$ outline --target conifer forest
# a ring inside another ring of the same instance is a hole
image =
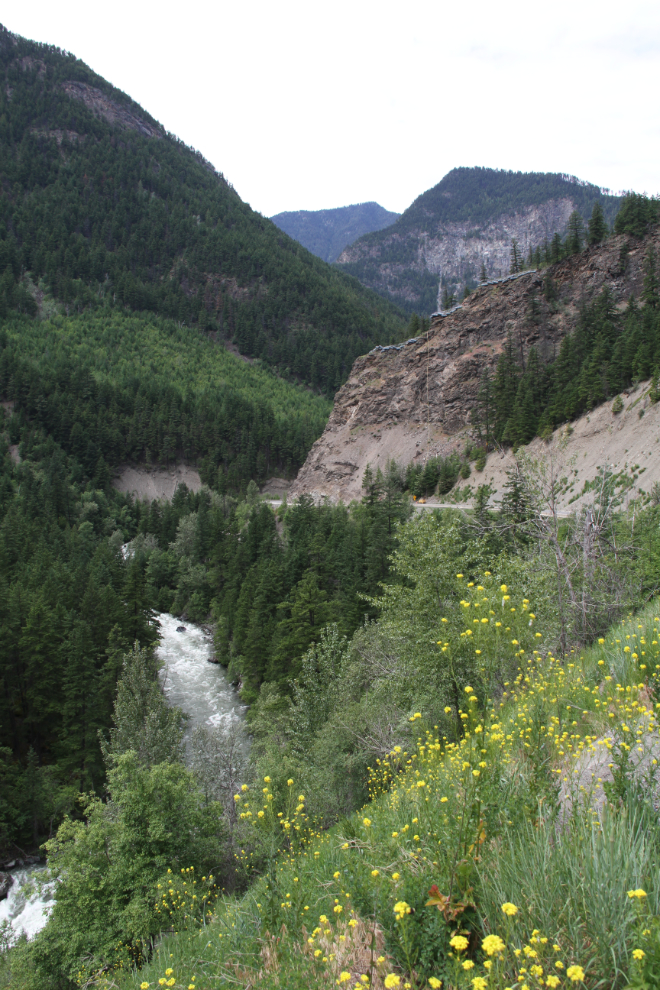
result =
[[[466,430],[450,452],[364,469],[359,498],[346,505],[318,493],[270,498],[268,484],[290,485],[321,435],[356,359],[372,349],[428,336],[431,312],[407,313],[334,265],[326,264],[244,203],[221,173],[73,55],[0,31],[0,894],[10,892],[18,860],[31,875],[24,902],[48,904],[48,916],[29,937],[0,914],[0,986],[20,990],[191,990],[364,987],[374,990],[649,989],[660,987],[660,602],[660,482],[647,491],[603,462],[578,508],[563,507],[572,422],[607,402],[614,425],[630,389],[641,388],[639,430],[646,429],[660,398],[660,200],[632,192],[616,198],[579,186],[569,223],[524,252],[511,243],[511,273],[541,272],[543,306],[558,311],[557,271],[601,244],[617,245],[616,279],[625,274],[631,251],[644,251],[639,291],[622,301],[609,284],[576,307],[574,325],[550,355],[506,336],[491,369],[484,369]],[[238,716],[191,727],[191,714],[169,701],[162,646],[165,617],[184,635],[194,627]],[[478,219],[544,202],[565,186],[549,174],[498,173],[495,199],[483,192],[481,169],[456,169],[447,214]],[[126,466],[145,476],[184,464],[200,485],[179,484],[170,498],[145,499],[117,483]],[[515,454],[500,498],[479,478],[489,456]],[[541,297],[530,294],[528,320],[539,320]]]

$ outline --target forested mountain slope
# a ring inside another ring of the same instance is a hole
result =
[[[473,289],[480,277],[499,277],[509,272],[512,238],[516,240],[523,258],[527,258],[530,251],[550,244],[555,233],[563,235],[572,212],[577,211],[586,222],[596,201],[601,202],[606,222],[611,224],[620,201],[619,197],[606,194],[598,187],[561,174],[510,172],[485,168],[456,168],[449,172],[436,186],[419,196],[391,228],[364,236],[340,255],[338,263],[362,282],[410,311],[429,314],[454,296],[458,298],[466,286]]]
[[[366,233],[380,230],[394,223],[400,215],[386,210],[374,201],[334,209],[311,211],[294,211],[281,213],[271,218],[275,224],[317,256],[330,263],[334,262],[345,247]]]
[[[110,305],[157,314],[233,339],[243,354],[259,358],[330,394],[343,382],[355,357],[374,344],[401,337],[404,322],[397,310],[344,274],[332,269],[281,232],[271,221],[254,212],[200,154],[185,146],[136,104],[70,54],[14,36],[2,28],[0,44],[0,316],[11,309],[34,314],[43,288],[65,305],[67,314],[87,312]]]

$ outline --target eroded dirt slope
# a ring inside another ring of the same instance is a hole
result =
[[[338,393],[326,430],[311,450],[290,492],[292,497],[305,493],[346,501],[360,497],[362,475],[367,464],[384,467],[391,458],[404,465],[462,447],[469,433],[470,413],[476,399],[480,376],[486,365],[493,371],[509,332],[524,358],[533,344],[544,361],[553,358],[564,335],[575,328],[581,303],[593,299],[607,285],[621,309],[631,296],[640,297],[643,280],[643,262],[651,240],[659,250],[658,234],[643,242],[619,236],[540,272],[534,272],[478,288],[459,310],[433,318],[429,334],[399,347],[379,348],[356,360],[349,379]],[[556,283],[559,294],[559,306],[551,306],[544,297],[544,283],[549,276]],[[621,249],[626,242],[630,249],[625,271],[621,263]]]

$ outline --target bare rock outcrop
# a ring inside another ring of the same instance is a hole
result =
[[[498,216],[484,224],[477,226],[472,222],[442,224],[431,234],[414,229],[402,235],[394,226],[390,235],[375,245],[361,239],[346,248],[338,258],[338,264],[352,264],[360,261],[365,254],[377,262],[378,277],[370,286],[384,294],[400,295],[411,303],[417,302],[413,282],[407,294],[401,287],[401,280],[407,270],[429,273],[437,277],[439,306],[443,279],[450,290],[458,292],[469,277],[479,272],[483,264],[490,277],[501,277],[508,272],[511,259],[511,243],[515,238],[524,257],[533,248],[552,238],[554,232],[563,230],[575,206],[571,198],[565,197]],[[414,260],[407,259],[398,263],[386,260],[390,248],[398,240],[400,248],[414,246]]]
[[[562,337],[575,328],[581,305],[593,299],[607,285],[618,307],[623,308],[630,297],[640,296],[643,280],[643,263],[651,239],[659,250],[658,234],[642,242],[620,235],[542,271],[533,271],[479,287],[459,309],[433,318],[428,334],[398,346],[378,347],[356,360],[349,378],[337,394],[333,410],[323,435],[313,446],[290,492],[292,497],[305,493],[346,501],[360,497],[362,475],[367,464],[383,467],[392,458],[405,465],[414,460],[448,452],[464,444],[484,367],[494,370],[509,333],[523,360],[534,344],[544,362],[556,356]],[[549,303],[545,296],[546,280],[551,278],[556,288],[557,300]],[[622,264],[622,248],[626,243],[629,249],[626,264]]]
[[[129,109],[113,99],[98,89],[82,82],[70,80],[63,83],[62,87],[67,96],[81,102],[95,115],[105,120],[111,125],[136,131],[144,136],[156,138],[162,137],[162,131]]]

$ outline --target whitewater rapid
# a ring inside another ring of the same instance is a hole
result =
[[[161,628],[161,640],[156,652],[163,665],[160,673],[163,690],[169,704],[181,708],[188,717],[186,732],[188,739],[195,727],[226,728],[244,718],[245,708],[228,679],[224,668],[210,661],[213,655],[213,646],[211,637],[202,627],[178,619],[166,612],[158,615]],[[185,632],[177,632],[177,627],[185,627]]]
[[[200,626],[180,620],[167,613],[162,613],[158,616],[161,638],[156,652],[162,663],[160,674],[163,691],[169,703],[182,709],[188,717],[186,736],[187,740],[197,726],[228,728],[233,722],[242,720],[245,709],[222,667],[209,661],[214,654],[211,636]],[[39,893],[34,884],[44,870],[45,865],[18,867],[9,871],[14,876],[14,882],[6,899],[0,901],[0,923],[7,920],[17,934],[24,932],[30,939],[45,925],[53,903],[54,891],[52,882]],[[183,625],[186,631],[176,631]],[[27,881],[28,889],[22,889]]]
[[[0,924],[7,920],[17,934],[25,933],[29,938],[35,935],[45,924],[53,902],[53,884],[48,884],[40,893],[36,891],[35,882],[45,870],[45,865],[18,867],[8,871],[15,878],[7,897],[0,902]],[[29,882],[28,890],[24,889],[24,885]]]

